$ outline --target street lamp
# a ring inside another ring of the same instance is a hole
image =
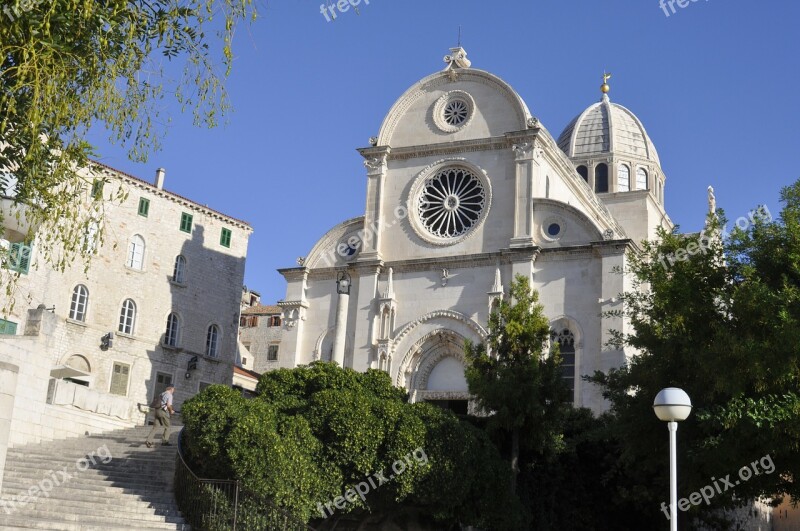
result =
[[[676,454],[676,442],[677,422],[685,420],[691,412],[692,405],[688,394],[679,388],[669,387],[661,390],[655,398],[653,405],[654,412],[659,419],[668,423],[668,428],[670,435],[670,531],[677,531],[677,477]]]
[[[337,294],[345,294],[349,295],[351,282],[351,276],[345,271],[341,271],[338,275],[336,283],[337,285]]]

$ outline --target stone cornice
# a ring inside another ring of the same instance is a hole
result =
[[[398,148],[394,148],[388,156],[388,160],[404,160],[432,156],[442,156],[481,151],[510,149],[513,143],[507,137],[490,137],[488,138],[477,139],[422,145],[418,145]]]
[[[467,255],[433,257],[386,262],[384,266],[393,268],[395,273],[433,270],[443,267],[450,269],[468,268],[486,266],[494,266],[498,263],[508,263],[535,259],[539,249],[537,246],[529,249],[503,249],[496,252]]]

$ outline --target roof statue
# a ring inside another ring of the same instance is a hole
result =
[[[707,192],[708,196],[709,214],[716,214],[716,201],[713,187],[708,185]]]
[[[448,63],[444,70],[449,70],[453,68],[468,68],[471,66],[471,62],[466,58],[467,52],[460,46],[450,49],[451,54],[444,56],[444,62]]]

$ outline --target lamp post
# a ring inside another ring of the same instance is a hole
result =
[[[342,271],[338,274],[336,283],[338,296],[332,361],[339,363],[340,367],[344,367],[344,354],[349,296],[351,284],[351,277],[346,271]]]
[[[692,407],[689,395],[680,388],[669,387],[661,390],[655,398],[653,405],[654,412],[659,419],[668,423],[668,428],[670,435],[670,531],[677,531],[677,486],[676,441],[677,423],[686,419],[691,412]]]

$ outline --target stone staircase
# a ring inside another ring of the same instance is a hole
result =
[[[170,438],[173,446],[162,446],[158,434],[154,448],[146,448],[145,441],[150,425],[111,432],[105,434],[30,445],[9,449],[0,498],[0,530],[32,529],[97,531],[169,529],[176,530],[189,530],[176,505],[172,488],[179,427],[172,427]]]

